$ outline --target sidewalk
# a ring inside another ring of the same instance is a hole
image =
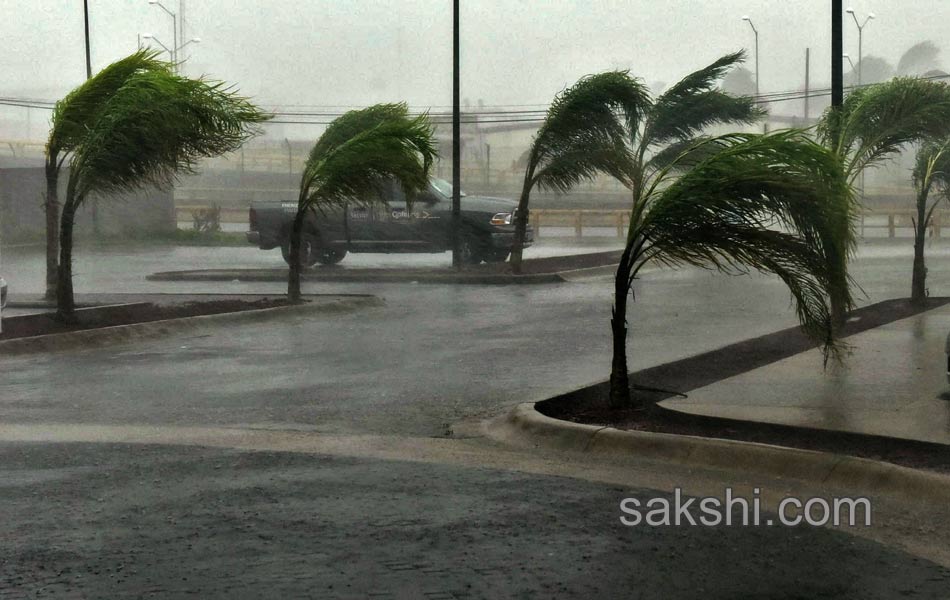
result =
[[[946,306],[864,332],[846,339],[852,351],[842,365],[829,364],[827,371],[821,374],[821,354],[818,350],[809,351],[692,391],[687,399],[672,399],[662,402],[665,407],[689,413],[880,435],[950,444],[950,386],[947,381],[944,345],[950,326],[950,307]]]

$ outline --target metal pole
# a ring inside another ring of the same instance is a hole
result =
[[[753,27],[754,34],[755,40],[755,59],[756,81],[756,99],[759,100],[760,99],[759,70],[759,43],[758,34],[757,30]]]
[[[805,125],[808,126],[809,112],[810,77],[810,48],[806,48],[805,61],[805,79],[804,102],[804,115]]]
[[[832,78],[832,88],[831,101],[832,107],[841,107],[843,100],[843,61],[840,59],[843,54],[843,29],[842,0],[831,0],[832,16],[831,14],[832,30],[831,34],[832,42],[832,50],[831,54],[832,60],[831,68]]]
[[[460,143],[460,61],[459,0],[453,0],[453,115],[452,122],[453,156],[452,226],[452,264],[455,269],[460,269],[461,265],[460,246],[460,224],[461,182],[460,171],[461,165],[460,156],[461,152]]]
[[[491,145],[486,143],[486,184],[490,186],[491,178],[490,172],[491,166]]]
[[[86,67],[87,79],[90,79],[92,75],[91,66],[90,38],[89,31],[89,23],[88,0],[84,0],[84,22],[85,44]]]
[[[859,59],[857,72],[858,82],[858,87],[862,86],[863,80],[862,76],[863,66],[863,55],[862,51],[863,34],[863,27],[858,27],[859,43]]]

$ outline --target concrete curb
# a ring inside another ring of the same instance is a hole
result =
[[[319,282],[398,283],[500,285],[515,284],[543,284],[560,283],[566,280],[557,273],[545,273],[518,275],[503,273],[401,272],[383,272],[375,271],[364,273],[357,271],[345,271],[335,272],[330,270],[317,273],[307,272],[302,274],[302,281]],[[286,280],[286,272],[254,271],[175,271],[152,273],[145,278],[150,281],[201,282],[219,281],[269,282]]]
[[[705,467],[761,473],[776,477],[795,479],[870,493],[878,493],[902,496],[916,501],[923,500],[946,503],[950,496],[950,476],[862,458],[749,442],[650,432],[627,431],[563,421],[545,416],[536,410],[533,403],[522,403],[513,408],[505,417],[498,419],[488,426],[490,436],[515,445],[563,451],[630,458],[637,457]]]
[[[185,331],[217,327],[222,325],[256,323],[279,318],[317,314],[334,314],[350,312],[363,308],[377,307],[385,304],[383,300],[374,296],[345,296],[332,302],[276,307],[236,312],[196,316],[139,323],[0,341],[0,356],[8,356],[92,348],[128,342],[145,338],[153,338]]]

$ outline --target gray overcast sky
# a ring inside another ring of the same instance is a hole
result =
[[[821,85],[830,79],[830,21],[828,0],[648,0],[462,0],[462,96],[474,102],[481,98],[487,105],[547,103],[558,90],[585,74],[611,68],[629,68],[649,83],[671,81],[729,51],[752,46],[752,32],[740,16],[750,14],[760,33],[761,91],[785,91],[802,85],[805,46],[812,46],[813,81]],[[184,0],[189,35],[203,38],[194,49],[186,71],[192,75],[205,74],[237,84],[242,91],[266,105],[359,105],[403,99],[417,107],[449,105],[451,98],[451,0]],[[57,99],[85,77],[82,35],[82,0],[0,0],[0,36],[7,48],[0,56],[1,95]],[[895,62],[907,47],[926,38],[942,44],[950,14],[950,0],[854,0],[851,4],[861,16],[872,11],[878,16],[865,30],[864,51]],[[148,32],[171,44],[171,18],[145,0],[90,0],[93,68],[97,69],[134,49],[138,32]],[[857,34],[849,18],[845,23],[845,51],[857,55]],[[179,0],[162,0],[175,11]]]

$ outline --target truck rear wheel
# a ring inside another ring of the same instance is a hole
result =
[[[318,257],[319,250],[315,247],[315,239],[305,235],[301,241],[300,256],[300,267],[312,267],[319,260]],[[282,257],[289,266],[291,264],[290,253],[290,246],[289,241],[281,246]]]
[[[347,249],[331,248],[319,248],[315,250],[316,257],[316,261],[323,265],[331,265],[336,264],[343,260],[347,254]]]

